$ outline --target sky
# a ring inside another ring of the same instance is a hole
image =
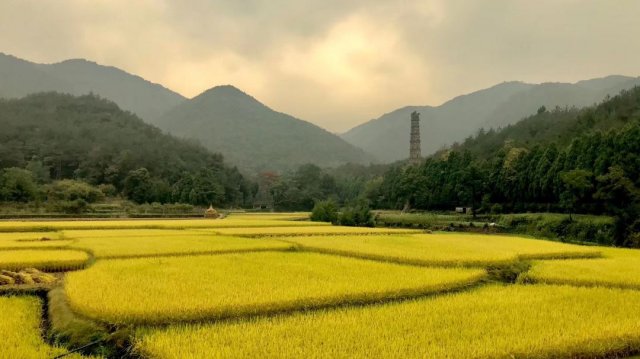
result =
[[[640,20],[640,1],[628,0],[225,0],[1,0],[0,5],[0,51],[35,62],[51,63],[73,58],[82,58],[119,68],[165,86],[187,97],[193,97],[216,85],[232,84],[274,109],[314,123],[333,132],[341,132],[405,105],[438,105],[451,98],[507,81],[544,82],[571,82],[614,74],[640,76]]]

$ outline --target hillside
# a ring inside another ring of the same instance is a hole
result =
[[[421,131],[423,155],[427,155],[475,133],[481,128],[495,128],[514,123],[526,116],[533,114],[541,105],[551,109],[557,107],[583,107],[600,101],[608,94],[617,94],[620,90],[630,88],[640,83],[640,79],[621,76],[612,76],[604,78],[583,81],[573,84],[551,83],[536,85],[517,82],[507,82],[466,95],[457,97],[437,107],[427,106],[413,106],[402,108],[382,116],[352,129],[342,135],[346,141],[371,153],[384,162],[390,162],[408,158],[409,124],[409,114],[413,111],[421,112]]]
[[[113,185],[120,192],[131,173],[145,167],[140,180],[145,183],[147,194],[142,201],[177,202],[200,204],[235,204],[249,197],[247,184],[238,171],[225,165],[221,156],[212,153],[200,146],[165,134],[157,128],[147,124],[134,115],[121,110],[112,102],[89,95],[77,97],[55,93],[40,93],[16,100],[0,100],[0,169],[13,167],[33,169],[40,182],[62,179],[80,179],[94,185],[103,184]]]
[[[47,91],[54,91],[76,95],[82,95],[93,93],[115,102],[121,108],[134,113],[146,120],[153,119],[183,101],[184,97],[157,84],[152,83],[142,78],[128,73],[114,67],[103,66],[89,61],[78,59],[65,61],[53,64],[37,64],[0,53],[0,97],[7,98],[20,98],[29,94]]]
[[[534,115],[528,117],[516,123],[505,127],[498,131],[491,130],[482,132],[460,144],[451,147],[459,151],[468,151],[479,158],[490,159],[495,156],[503,149],[509,150],[516,149],[531,149],[536,146],[556,145],[560,147],[565,147],[571,144],[577,137],[602,132],[619,129],[640,118],[640,88],[636,87],[630,90],[623,90],[620,94],[593,106],[586,107],[582,109],[541,109]]]
[[[194,98],[179,105],[154,121],[161,128],[180,137],[195,139],[212,151],[221,153],[233,163],[248,171],[275,170],[291,169],[301,164],[312,163],[321,166],[332,166],[350,162],[363,163],[373,160],[368,154],[344,141],[339,137],[317,126],[271,109],[233,86],[218,86],[207,91]]]

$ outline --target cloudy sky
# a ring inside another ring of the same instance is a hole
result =
[[[216,85],[233,84],[271,107],[339,132],[404,105],[437,105],[455,96],[511,80],[534,82],[558,81],[569,82],[612,74],[640,76],[640,1],[624,0],[225,0],[0,0],[0,51],[36,62],[49,63],[71,58],[83,58],[124,69],[190,97]]]

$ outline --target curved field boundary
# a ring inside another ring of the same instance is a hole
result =
[[[617,358],[640,352],[640,323],[635,316],[628,314],[640,312],[640,292],[597,288],[576,288],[565,286],[514,286],[488,286],[472,291],[377,306],[357,308],[344,308],[234,322],[169,326],[165,328],[140,328],[137,332],[136,348],[141,353],[155,358],[204,357],[214,351],[224,357],[314,357],[318,352],[330,357],[358,358],[377,357],[465,359],[470,358]]]
[[[18,270],[26,268],[35,268],[43,271],[52,272],[61,272],[81,269],[86,267],[92,260],[92,256],[85,251],[80,250],[62,249],[58,250],[42,249],[32,250],[34,249],[16,249],[12,250],[6,250],[0,251],[0,269],[7,270]]]
[[[198,256],[170,258],[126,259],[98,262],[88,270],[69,274],[64,284],[69,303],[73,310],[85,316],[113,324],[160,324],[229,319],[347,305],[358,305],[416,297],[468,287],[486,280],[488,276],[486,270],[430,268],[397,265],[309,253],[294,253],[273,252],[232,255]],[[179,295],[183,300],[173,301]]]

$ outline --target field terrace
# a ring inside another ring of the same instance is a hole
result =
[[[251,357],[389,357],[484,358],[533,356],[539,358],[614,358],[640,353],[640,331],[638,313],[640,251],[581,246],[514,236],[426,232],[416,230],[342,227],[307,221],[308,214],[235,214],[216,220],[31,221],[0,222],[0,269],[7,271],[34,268],[47,272],[66,272],[52,285],[16,283],[0,285],[1,301],[17,294],[29,304],[20,309],[39,319],[43,292],[50,291],[47,321],[54,324],[41,338],[28,320],[16,322],[24,334],[7,336],[23,357],[43,358],[89,343],[91,338],[109,338],[124,331],[128,348],[124,351],[85,349],[83,353],[112,358],[127,353],[156,358]],[[0,319],[0,328],[8,329],[8,319]],[[106,339],[96,347],[116,345]]]

